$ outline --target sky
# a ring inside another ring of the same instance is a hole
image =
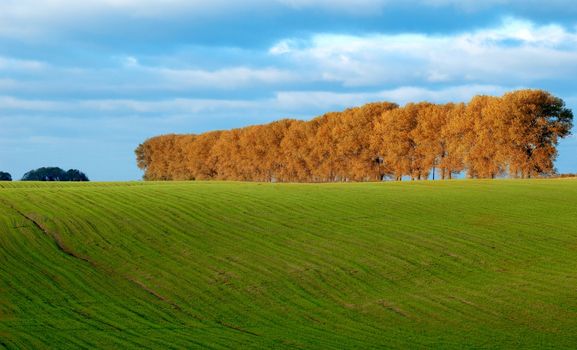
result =
[[[283,118],[310,119],[317,115],[375,101],[408,102],[461,102],[479,94],[498,95],[519,88],[542,88],[563,99],[577,113],[577,4],[572,0],[252,0],[1,0],[0,5],[0,171],[9,171],[16,180],[29,170],[44,166],[81,169],[94,181],[140,180],[143,174],[136,166],[134,149],[149,137],[170,133],[195,133],[264,123]],[[577,172],[577,138],[573,135],[560,143],[556,166],[559,172]]]

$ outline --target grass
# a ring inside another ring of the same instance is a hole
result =
[[[351,184],[273,184],[210,182],[188,183],[5,183],[0,185],[0,348],[294,348],[298,349],[391,348],[573,348],[577,342],[577,180],[469,181]]]

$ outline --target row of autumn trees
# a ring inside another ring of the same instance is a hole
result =
[[[464,172],[471,178],[494,178],[498,176],[529,177],[553,173],[558,140],[570,134],[573,116],[562,100],[542,90],[520,90],[505,94],[501,97],[477,96],[467,103],[434,104],[430,103],[411,103],[401,107],[393,103],[373,103],[339,112],[328,113],[309,121],[285,119],[268,124],[223,131],[216,131],[195,135],[163,135],[148,139],[136,149],[137,165],[145,171],[145,180],[225,180],[315,182],[350,181],[377,181],[386,178],[401,179],[406,176],[415,179],[427,179],[433,170],[438,178],[449,179],[455,174]]]

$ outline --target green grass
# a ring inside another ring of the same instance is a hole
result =
[[[299,349],[390,348],[574,348],[577,343],[577,180],[461,181],[442,182],[342,184],[174,183],[119,183],[103,184],[5,183],[0,185],[0,348],[295,348]]]

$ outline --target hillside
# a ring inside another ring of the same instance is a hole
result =
[[[324,348],[494,348],[571,348],[577,343],[577,179],[558,180],[463,181],[336,184],[277,184],[213,182],[125,183],[0,183],[0,348]]]

